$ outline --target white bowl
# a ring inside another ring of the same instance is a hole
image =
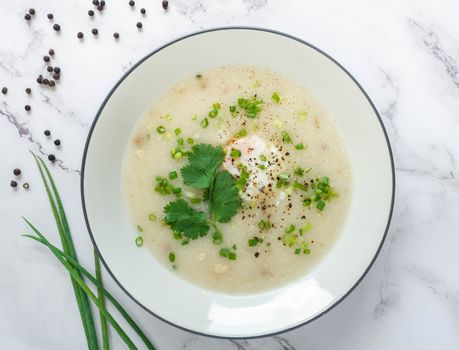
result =
[[[395,183],[393,162],[389,142],[379,115],[366,93],[353,77],[333,59],[308,43],[281,33],[253,28],[223,28],[196,33],[177,40],[160,48],[141,60],[116,84],[103,103],[90,130],[83,157],[81,184],[83,207],[88,229],[107,269],[123,290],[142,307],[163,320],[183,329],[211,336],[239,338],[255,337],[281,332],[309,322],[328,311],[352,291],[369,269],[381,248],[391,218]],[[139,249],[133,242],[136,234],[128,216],[121,189],[121,175],[123,154],[131,132],[139,117],[152,100],[166,89],[185,78],[217,66],[245,64],[269,68],[306,87],[328,111],[339,127],[346,143],[353,171],[352,200],[348,218],[337,241],[328,254],[311,273],[288,285],[266,292],[242,296],[228,295],[204,289],[177,277],[157,261],[147,249]]]

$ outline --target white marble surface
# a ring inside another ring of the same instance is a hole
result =
[[[147,331],[159,349],[230,349],[241,350],[264,349],[455,349],[459,348],[459,180],[459,27],[457,23],[459,3],[453,0],[436,1],[356,0],[345,1],[263,0],[170,0],[170,10],[165,14],[158,0],[137,0],[134,11],[129,8],[127,0],[110,1],[102,14],[91,20],[85,12],[92,7],[89,0],[68,0],[61,2],[50,0],[2,0],[0,4],[0,87],[7,86],[9,90],[6,96],[0,94],[0,224],[2,237],[0,247],[0,338],[3,349],[85,349],[85,341],[67,274],[46,250],[19,235],[27,231],[19,216],[25,215],[57,241],[52,217],[29,150],[45,154],[55,152],[59,160],[53,168],[69,217],[80,258],[84,265],[92,267],[92,249],[84,223],[79,196],[79,168],[86,135],[99,105],[111,87],[130,66],[143,56],[173,38],[198,30],[217,26],[250,25],[281,30],[311,42],[335,57],[362,83],[380,111],[392,142],[397,172],[396,204],[391,228],[382,252],[366,278],[347,299],[325,316],[309,325],[275,337],[246,341],[231,341],[205,338],[178,330],[158,320],[138,307],[105,275],[107,285]],[[38,86],[34,78],[45,70],[41,57],[52,47],[56,50],[55,63],[63,69],[62,79],[54,91]],[[11,190],[9,185],[14,167],[23,169],[22,181],[30,182],[30,190]],[[42,133],[48,127],[63,142],[59,151]],[[60,35],[54,32],[46,16],[51,11],[62,28]],[[140,7],[147,8],[143,31],[139,32],[134,24],[141,18]],[[29,25],[22,17],[31,5],[38,11]],[[114,350],[125,347],[113,332],[111,338]],[[96,40],[90,33],[91,27],[98,27],[100,34]],[[111,36],[114,31],[120,32],[122,38],[116,43]],[[85,31],[84,42],[77,41],[76,32]],[[32,87],[31,97],[24,94],[25,87]],[[31,114],[24,111],[24,104],[32,105]]]

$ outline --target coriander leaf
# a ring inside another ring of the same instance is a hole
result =
[[[210,187],[214,179],[216,170],[220,167],[224,159],[224,152],[221,146],[214,147],[208,144],[198,144],[193,147],[192,152],[189,156],[189,164],[181,169],[181,173],[185,184],[196,189],[205,189]]]
[[[169,203],[164,209],[164,213],[166,214],[165,221],[170,226],[173,231],[182,232],[185,237],[190,238],[194,240],[200,237],[206,236],[209,230],[209,226],[207,222],[206,216],[202,211],[198,211],[191,207],[189,205],[184,199],[180,199]]]
[[[211,194],[209,209],[212,218],[221,223],[226,223],[230,221],[233,216],[234,216],[241,205],[241,201],[238,193],[239,191],[236,186],[236,182],[229,172],[225,171],[222,171],[217,173]]]

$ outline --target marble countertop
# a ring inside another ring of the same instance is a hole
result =
[[[67,274],[45,249],[19,235],[28,231],[19,216],[25,215],[56,241],[57,235],[47,200],[29,150],[45,155],[53,152],[57,158],[52,170],[60,188],[81,261],[86,266],[93,266],[91,245],[84,223],[79,194],[79,169],[85,140],[98,106],[119,77],[139,59],[159,46],[181,35],[215,26],[246,25],[272,28],[297,36],[323,49],[346,67],[364,87],[380,112],[392,143],[396,166],[397,185],[396,202],[392,223],[383,249],[372,269],[353,293],[329,313],[311,324],[278,336],[246,341],[220,340],[190,334],[163,323],[141,309],[105,274],[106,284],[147,332],[159,349],[285,350],[304,349],[459,349],[459,180],[459,27],[457,23],[458,1],[367,1],[361,0],[312,2],[300,0],[170,0],[170,8],[165,14],[159,0],[138,0],[132,10],[126,1],[109,1],[104,11],[90,18],[86,12],[93,7],[88,0],[52,1],[2,0],[0,4],[0,88],[7,85],[9,93],[0,95],[0,223],[2,238],[0,248],[0,336],[3,349],[85,349],[85,340]],[[34,79],[45,72],[43,57],[51,47],[56,51],[52,64],[62,68],[62,77],[55,89],[39,86]],[[30,189],[11,190],[12,169],[22,168],[20,183],[29,182]],[[50,128],[53,138],[61,138],[62,146],[58,149],[42,133]],[[24,13],[33,5],[37,13],[28,24],[24,19]],[[113,349],[125,348],[117,335],[112,332]],[[75,38],[78,31],[86,33],[83,42]],[[54,22],[62,26],[58,34],[51,28]],[[92,27],[100,29],[97,39],[90,32]],[[121,36],[117,43],[111,36],[116,30]],[[139,19],[144,23],[141,32],[135,26]],[[148,11],[144,18],[138,11],[142,6]],[[55,14],[53,23],[46,18],[48,12]],[[32,106],[31,113],[24,110],[26,103]],[[29,97],[24,90],[28,87],[33,91]]]

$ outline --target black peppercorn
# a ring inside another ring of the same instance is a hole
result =
[[[35,15],[35,9],[31,8],[28,10],[28,11],[30,15]]]
[[[94,17],[94,11],[93,10],[89,10],[88,13],[88,15],[92,17],[93,15]]]
[[[53,72],[53,67],[52,66],[48,66],[47,69],[48,72]]]
[[[100,5],[104,7],[105,5],[106,4],[104,0],[102,0],[101,2],[100,0]]]
[[[50,136],[51,134],[50,130],[45,130],[44,133],[45,136]]]
[[[17,182],[13,180],[10,182],[10,186],[13,188],[17,187]]]
[[[50,62],[50,57],[46,55],[43,57],[44,62],[45,61],[46,62]]]
[[[84,35],[82,32],[78,32],[77,34],[77,38],[81,39],[85,36]]]
[[[115,32],[113,35],[114,38],[117,39],[120,37],[119,33]]]
[[[24,107],[26,111],[29,111],[27,112],[31,111],[31,106],[29,105],[25,105]]]
[[[53,154],[49,154],[48,156],[48,160],[52,162],[53,162],[57,159],[56,158]]]
[[[145,13],[146,15],[146,12],[145,8],[141,8],[140,11],[140,13],[144,15]]]
[[[137,25],[137,28],[141,29],[142,27],[142,23],[141,22],[137,22],[136,27]]]
[[[53,79],[55,80],[59,80],[60,79],[60,75],[58,74],[53,74]]]
[[[53,49],[49,49],[49,52],[48,52],[50,56],[52,56],[56,53],[55,52]]]
[[[53,28],[55,31],[60,31],[61,28],[59,24],[55,24],[54,23]]]
[[[100,5],[97,7],[98,11],[102,11],[104,8],[104,7]]]
[[[29,190],[29,184],[28,183],[24,183],[23,186],[23,188],[27,190],[28,188]]]
[[[25,91],[28,95],[29,94],[31,93],[31,89],[30,88],[26,88]]]
[[[54,14],[49,13],[48,15],[47,13],[47,18],[50,20],[52,20],[54,16],[52,15]]]
[[[49,82],[49,86],[52,87],[56,86],[55,85],[55,81],[54,80],[50,80]]]
[[[24,15],[25,20],[29,21],[30,19],[31,21],[31,17],[32,18],[30,14],[29,15],[28,13]]]
[[[164,10],[167,10],[168,8],[168,4],[169,4],[167,0],[163,0],[162,2],[162,6]]]
[[[60,74],[61,69],[58,67],[54,67],[53,71],[55,72],[53,73]]]
[[[98,29],[97,28],[93,28],[91,31],[93,35],[98,35]]]
[[[36,80],[38,84],[43,84],[43,77],[40,75]]]
[[[21,170],[17,168],[13,170],[13,174],[16,176],[19,176],[21,174]]]
[[[129,4],[132,8],[135,4],[135,1],[131,0],[129,2]]]
[[[1,91],[3,95],[4,94],[7,94],[8,90],[7,87],[3,87]]]
[[[94,6],[98,6],[99,5],[99,1],[97,0],[93,0],[92,3]]]
[[[43,78],[43,84],[45,85],[49,85],[49,80],[45,78],[44,80]]]
[[[59,139],[55,139],[57,140],[54,140],[54,144],[57,146],[60,146],[61,142]]]

